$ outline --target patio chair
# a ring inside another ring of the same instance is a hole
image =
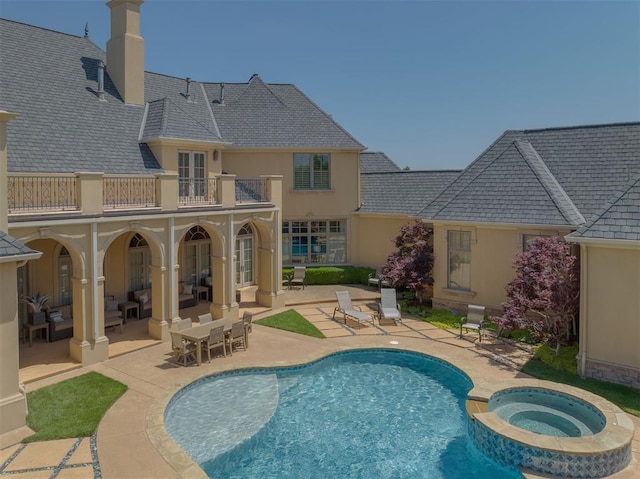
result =
[[[208,356],[208,361],[211,362],[211,350],[222,347],[223,354],[226,358],[226,344],[224,332],[224,326],[219,326],[211,329],[209,334],[209,338],[203,343],[203,349],[206,349]]]
[[[170,331],[172,343],[172,350],[174,354],[176,361],[178,362],[182,361],[183,366],[186,366],[188,362],[192,362],[196,360],[195,352],[196,354],[195,344],[192,342],[185,342],[182,337],[178,332],[172,331],[171,333]]]
[[[348,291],[336,291],[336,294],[338,305],[334,310],[333,315],[333,319],[335,320],[336,311],[344,314],[344,322],[347,323],[347,318],[351,318],[357,322],[360,328],[363,322],[370,322],[373,326],[373,316],[356,309],[353,305]]]
[[[173,320],[172,329],[173,329],[178,331],[191,328],[192,326],[192,322],[191,318],[186,318],[184,319],[178,319],[174,321]]]
[[[231,356],[233,351],[233,346],[237,344],[242,344],[242,346],[246,351],[245,332],[244,321],[237,321],[232,324],[231,331],[228,337],[227,336],[229,347]]]
[[[369,274],[368,279],[368,286],[372,286],[380,290],[383,286],[390,286],[389,282],[385,279],[381,272],[380,268],[377,268],[375,273]]]
[[[470,329],[478,331],[479,337],[479,342],[483,341],[482,340],[482,331],[484,320],[485,310],[485,306],[473,305],[468,305],[468,311],[467,316],[461,319],[460,330],[460,338],[462,338],[462,330],[463,328],[468,331]]]
[[[206,324],[212,322],[213,320],[211,313],[206,313],[202,315],[198,315],[198,319],[200,324]]]
[[[304,291],[306,284],[306,267],[294,267],[294,272],[293,277],[289,280],[289,284],[290,288],[296,285],[301,285]]]
[[[247,332],[252,332],[252,325],[253,313],[249,312],[250,311],[245,311],[243,314],[243,321],[245,328]]]
[[[392,320],[396,325],[398,321],[402,321],[399,302],[398,304],[397,301],[396,290],[393,288],[381,288],[381,297],[379,305],[379,322],[386,320]]]

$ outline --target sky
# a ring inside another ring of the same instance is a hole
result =
[[[255,1],[235,0],[146,0],[141,7],[141,33],[145,41],[145,70],[205,82],[247,82],[255,72],[267,83],[293,83],[370,151],[384,151],[397,165],[415,170],[463,169],[506,130],[638,121],[640,117],[640,1],[532,1],[323,0]],[[110,13],[105,0],[0,0],[0,17],[81,36],[88,21],[90,39],[104,51],[110,32]]]

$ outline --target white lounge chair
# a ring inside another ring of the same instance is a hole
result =
[[[460,338],[462,338],[462,329],[468,330],[470,329],[478,331],[479,337],[479,342],[483,341],[482,340],[482,329],[484,321],[485,310],[485,306],[473,305],[468,305],[468,311],[467,316],[461,319],[460,332]]]
[[[373,316],[356,309],[353,305],[348,291],[337,291],[336,294],[338,305],[334,310],[333,319],[335,320],[336,311],[344,314],[344,321],[346,325],[347,318],[351,318],[357,322],[360,328],[363,322],[369,322],[373,326]]]
[[[379,305],[379,321],[387,320],[391,320],[395,323],[402,321],[399,302],[398,304],[396,300],[396,290],[393,288],[381,288],[381,299]]]
[[[380,268],[377,268],[375,273],[369,274],[368,279],[368,285],[380,289],[386,286],[386,287],[390,286],[389,281],[385,280]]]

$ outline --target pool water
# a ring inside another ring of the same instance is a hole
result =
[[[173,439],[213,478],[254,478],[259,477],[298,478],[448,478],[508,479],[521,477],[519,473],[499,465],[481,453],[467,435],[464,401],[472,383],[465,375],[446,363],[419,354],[395,351],[365,350],[336,354],[302,367],[245,371],[215,376],[198,381],[176,394],[165,411],[165,427]]]

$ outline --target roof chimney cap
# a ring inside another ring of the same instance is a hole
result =
[[[84,33],[84,38],[89,38],[89,29],[88,20],[85,24]]]
[[[104,76],[105,64],[103,60],[98,60],[98,88],[97,93],[100,101],[106,101],[105,97],[104,84]]]

